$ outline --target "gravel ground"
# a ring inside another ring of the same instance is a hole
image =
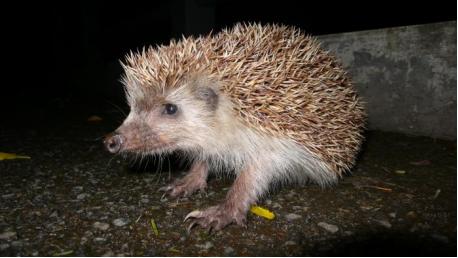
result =
[[[379,255],[425,255],[456,256],[456,142],[378,132],[368,132],[365,145],[352,175],[345,176],[336,187],[321,190],[317,185],[289,186],[276,190],[258,204],[276,213],[274,221],[248,214],[248,229],[232,225],[220,232],[210,234],[197,228],[188,235],[182,221],[187,212],[215,204],[222,199],[234,178],[210,178],[208,191],[178,200],[165,199],[157,189],[182,174],[184,168],[177,165],[177,158],[171,157],[160,165],[155,159],[131,160],[111,155],[104,151],[100,137],[114,128],[117,123],[111,114],[98,113],[105,120],[90,123],[85,120],[93,114],[82,111],[71,116],[64,112],[51,115],[43,112],[32,121],[10,122],[0,128],[0,151],[29,155],[31,159],[0,160],[0,255],[15,256],[213,256]],[[151,227],[152,218],[157,226],[157,232]]]

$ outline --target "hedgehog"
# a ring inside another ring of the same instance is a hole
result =
[[[351,80],[338,60],[322,48],[316,39],[291,26],[272,24],[251,24],[238,23],[234,27],[225,29],[218,33],[195,37],[184,37],[180,40],[171,40],[170,44],[147,48],[135,53],[130,52],[121,64],[124,70],[122,79],[130,112],[120,127],[104,139],[104,143],[109,152],[160,156],[180,152],[191,162],[190,171],[184,176],[161,188],[169,197],[178,198],[206,189],[208,173],[233,174],[235,179],[225,198],[220,204],[205,209],[192,211],[186,217],[188,231],[195,226],[217,231],[233,223],[246,227],[246,217],[249,209],[269,193],[274,186],[296,183],[301,184],[311,182],[323,186],[333,185],[353,166],[363,138],[365,115],[363,104],[352,84]]]

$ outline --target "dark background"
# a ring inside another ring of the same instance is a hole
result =
[[[7,114],[15,116],[19,114],[26,116],[29,111],[40,109],[70,109],[81,106],[89,106],[89,102],[104,107],[106,103],[122,103],[123,94],[119,79],[121,72],[119,62],[128,51],[135,50],[147,45],[166,44],[170,39],[185,35],[207,33],[211,30],[216,31],[240,21],[273,22],[298,26],[308,33],[315,35],[444,21],[456,20],[456,1],[366,1],[356,2],[340,1],[336,2],[320,1],[284,1],[194,0],[190,1],[106,2],[80,2],[71,4],[57,3],[18,3],[2,7],[3,77],[0,96],[1,105],[12,111]]]
[[[0,151],[29,155],[32,159],[0,163],[0,229],[17,230],[18,249],[11,243],[7,256],[27,256],[26,248],[40,250],[39,255],[60,255],[54,252],[75,249],[74,256],[91,256],[104,254],[106,247],[112,248],[125,239],[129,239],[129,249],[144,245],[145,237],[151,236],[149,223],[134,227],[134,232],[110,227],[106,243],[80,244],[81,235],[91,239],[97,236],[88,215],[94,205],[101,205],[100,213],[94,210],[94,220],[104,220],[99,214],[109,214],[109,220],[122,216],[134,220],[139,214],[129,208],[139,203],[136,196],[146,192],[156,202],[161,194],[150,184],[137,177],[135,173],[158,171],[157,163],[139,162],[119,162],[120,158],[103,151],[102,136],[118,127],[124,115],[118,109],[126,110],[122,87],[119,81],[122,72],[118,61],[128,52],[148,45],[165,44],[172,38],[215,31],[240,21],[283,23],[296,26],[314,35],[456,20],[456,1],[345,1],[282,1],[217,0],[164,1],[151,0],[143,2],[124,1],[120,4],[114,1],[96,2],[48,3],[44,1],[4,3],[0,9],[2,77],[0,83]],[[449,143],[423,138],[408,138],[399,134],[367,133],[357,177],[349,178],[342,188],[330,191],[314,188],[294,193],[309,196],[321,195],[315,213],[300,220],[309,224],[322,219],[338,222],[354,232],[354,236],[335,235],[321,236],[314,230],[293,229],[296,221],[285,227],[279,221],[281,240],[291,232],[299,244],[310,242],[315,248],[302,250],[308,255],[456,255],[456,237],[443,228],[456,226],[456,183],[456,166],[456,142]],[[392,229],[381,230],[375,221],[386,216],[388,210],[397,211],[399,218],[409,211],[415,212],[401,223],[397,219]],[[379,196],[384,197],[380,212],[364,211],[339,218],[335,217],[347,203],[351,210],[380,200]],[[161,246],[156,252],[154,243],[162,243],[162,239],[177,241],[175,233],[160,229],[168,238],[155,238],[147,242],[155,248],[135,255],[187,255],[159,251],[172,245]],[[347,195],[352,189],[387,182],[396,183],[389,195],[363,190]],[[151,202],[138,207],[143,221],[150,218]],[[177,209],[174,216],[153,216],[162,224],[178,219],[176,215],[185,211]],[[79,201],[73,186],[83,187],[90,198]],[[432,166],[413,168],[407,162],[431,160]],[[413,169],[406,178],[384,168]],[[101,123],[88,123],[87,118],[96,114],[104,119]],[[256,231],[267,235],[277,229],[258,226]],[[320,214],[320,208],[328,205],[333,212],[329,215]],[[262,246],[249,246],[253,254],[261,255]],[[280,248],[288,248],[280,242],[273,255],[285,254]],[[284,211],[297,202],[289,202],[288,195],[283,195],[286,199]],[[437,200],[432,197],[439,186],[443,191]],[[226,186],[215,181],[211,189],[218,189]],[[198,239],[208,241],[207,234],[201,234]],[[191,241],[189,247],[191,251],[198,245]],[[161,182],[168,180],[163,172]],[[309,241],[308,231],[313,233]]]

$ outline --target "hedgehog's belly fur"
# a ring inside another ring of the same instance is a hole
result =
[[[236,119],[232,114],[232,103],[227,98],[221,97],[218,109],[215,116],[217,121],[213,130],[200,133],[196,132],[195,136],[202,140],[200,143],[202,147],[198,151],[189,153],[194,159],[207,162],[211,170],[225,173],[229,171],[234,171],[238,174],[245,169],[247,165],[255,168],[260,174],[258,178],[262,177],[265,182],[298,182],[311,181],[324,186],[334,183],[338,176],[327,163],[314,154],[300,143],[290,139],[286,134],[282,137],[273,136],[268,132],[253,129],[242,121]],[[260,194],[267,189],[259,189]]]

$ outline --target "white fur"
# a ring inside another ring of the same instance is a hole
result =
[[[233,171],[238,174],[249,166],[256,180],[254,191],[254,196],[260,196],[267,192],[270,186],[277,183],[300,183],[311,181],[323,186],[332,184],[337,181],[337,175],[323,162],[309,152],[306,148],[287,138],[276,138],[253,129],[244,124],[233,116],[232,110],[232,103],[222,95],[220,95],[219,104],[215,114],[209,121],[201,122],[196,125],[196,121],[203,121],[199,114],[203,112],[201,107],[197,107],[193,110],[187,109],[188,121],[192,121],[188,126],[192,127],[192,143],[186,142],[182,148],[194,159],[207,162],[211,170],[221,173],[226,173]]]

